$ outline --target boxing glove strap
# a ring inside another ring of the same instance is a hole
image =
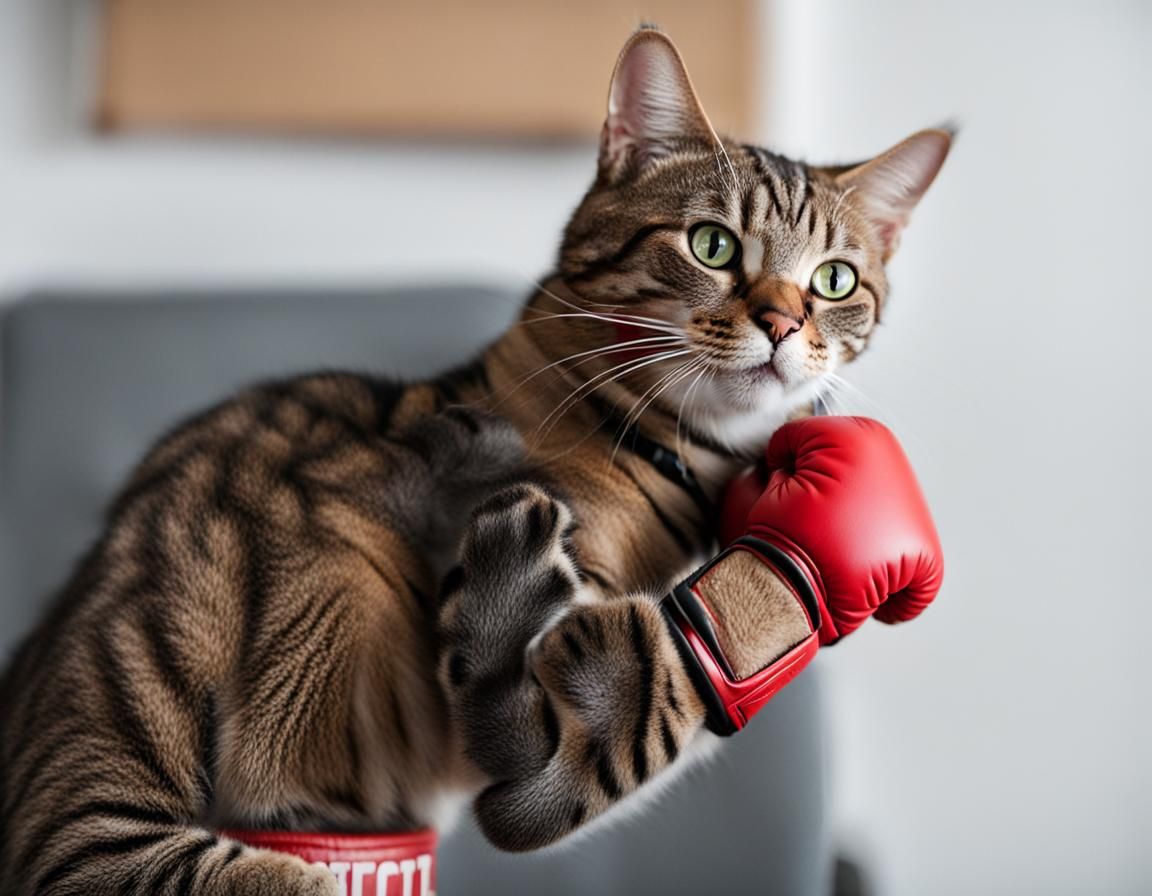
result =
[[[248,830],[223,830],[220,835],[254,847],[288,853],[328,869],[334,875],[340,896],[432,896],[435,892],[435,859],[437,835],[433,829],[409,832],[384,834],[336,834],[326,833]]]
[[[739,539],[677,586],[661,602],[661,607],[688,674],[705,706],[707,727],[717,735],[728,736],[743,728],[754,714],[797,675],[816,653],[819,645],[817,634],[821,619],[816,593],[808,577],[794,559],[775,545],[750,536]],[[763,669],[743,679],[736,677],[722,650],[707,606],[695,587],[712,567],[736,550],[750,551],[789,584],[806,611],[812,629],[803,640]]]

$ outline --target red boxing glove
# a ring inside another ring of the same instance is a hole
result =
[[[913,471],[894,435],[881,423],[864,417],[812,417],[781,426],[768,444],[763,468],[743,474],[729,485],[722,513],[722,539],[732,544],[720,556],[679,586],[663,603],[696,682],[709,707],[709,727],[721,734],[736,730],[809,662],[819,645],[827,645],[856,629],[869,615],[890,623],[913,619],[935,598],[943,578],[943,560],[938,536]],[[809,636],[762,671],[739,681],[733,676],[711,628],[711,614],[697,584],[733,550],[750,551],[788,584],[805,610],[812,627]]]
[[[943,555],[936,530],[912,468],[894,435],[882,424],[866,417],[812,417],[785,425],[773,436],[765,452],[765,471],[752,471],[733,481],[725,498],[722,536],[726,541],[749,535],[775,546],[800,565],[815,591],[821,612],[820,643],[826,645],[855,630],[870,615],[889,624],[917,617],[938,593],[943,579]]]

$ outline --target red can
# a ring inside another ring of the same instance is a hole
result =
[[[338,881],[341,896],[435,896],[435,855],[437,836],[435,830],[390,834],[338,834],[295,832],[234,830],[220,831],[221,835],[253,847],[293,854],[309,862],[327,867]]]

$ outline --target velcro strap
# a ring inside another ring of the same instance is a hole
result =
[[[817,633],[821,618],[815,590],[802,569],[790,556],[770,543],[750,536],[738,540],[679,585],[661,601],[661,607],[688,674],[705,706],[707,727],[717,735],[728,736],[743,728],[749,719],[811,661],[819,647]],[[748,550],[774,570],[791,588],[805,610],[811,627],[806,637],[763,669],[744,678],[737,678],[723,652],[708,610],[695,587],[710,569],[735,550]]]

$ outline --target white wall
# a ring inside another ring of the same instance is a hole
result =
[[[1152,892],[1152,720],[1146,640],[1152,617],[1148,556],[1152,423],[1145,360],[1152,331],[1152,279],[1147,276],[1152,144],[1152,5],[1136,2],[924,3],[913,0],[794,0],[778,3],[772,128],[780,143],[818,158],[864,156],[923,126],[955,116],[963,126],[954,155],[914,221],[893,269],[893,299],[888,320],[853,379],[903,436],[938,517],[949,566],[940,600],[914,627],[865,631],[823,657],[834,683],[839,783],[835,795],[849,841],[878,861],[886,892],[898,896],[965,894],[1132,894]]]
[[[938,605],[912,627],[869,627],[821,659],[832,680],[836,809],[846,845],[870,860],[887,894],[1132,894],[1152,891],[1152,802],[1149,670],[1140,647],[1152,624],[1145,556],[1152,483],[1147,460],[1152,431],[1142,358],[1152,327],[1152,294],[1147,264],[1152,16],[1140,2],[918,3],[913,0],[765,0],[774,15],[767,25],[766,141],[817,159],[864,157],[919,127],[956,115],[964,127],[957,150],[915,221],[893,270],[894,300],[875,350],[852,377],[872,400],[857,406],[896,425],[920,471],[939,520],[948,558],[947,583]],[[546,269],[563,221],[592,174],[592,148],[474,149],[254,142],[94,141],[74,134],[74,72],[59,71],[77,4],[50,0],[0,0],[0,297],[36,284],[357,283],[435,277],[524,279]]]
[[[91,73],[83,61],[68,63],[73,45],[88,50],[85,36],[94,5],[88,0],[0,0],[0,302],[28,287],[43,285],[114,286],[192,284],[359,284],[420,279],[496,279],[525,287],[550,266],[564,221],[594,175],[594,146],[538,147],[388,145],[371,141],[182,140],[170,138],[94,138],[83,135],[83,98]]]

